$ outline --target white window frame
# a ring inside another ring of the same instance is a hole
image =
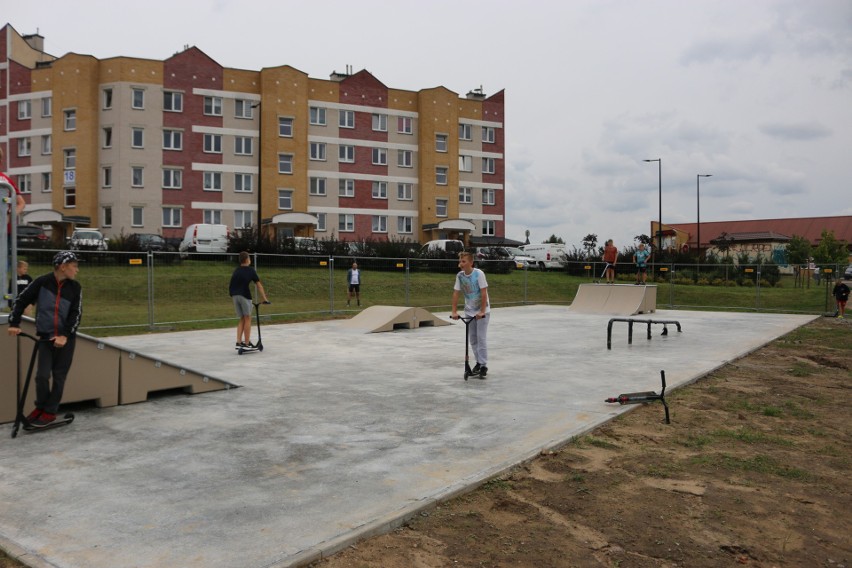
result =
[[[294,155],[286,153],[278,153],[278,173],[283,174],[293,174],[294,160]]]
[[[176,91],[164,91],[163,108],[164,112],[172,112],[179,113],[183,111],[183,93]]]
[[[52,134],[41,135],[42,146],[41,155],[52,155]]]
[[[496,159],[488,157],[482,157],[482,174],[492,174],[496,173]]]
[[[413,150],[398,150],[398,167],[413,168]]]
[[[310,107],[309,112],[309,119],[311,125],[323,126],[327,126],[326,113],[326,108],[322,107]]]
[[[383,148],[372,148],[372,165],[387,165],[387,149]]]
[[[326,143],[318,142],[310,142],[309,147],[309,159],[313,161],[326,161]]]
[[[182,170],[175,168],[163,168],[163,182],[162,189],[182,189]]]
[[[355,232],[355,223],[354,214],[338,214],[338,233],[351,232]]]
[[[459,123],[459,140],[472,141],[472,125],[467,123]]]
[[[205,224],[221,224],[222,211],[219,209],[204,209],[203,212],[203,219]]]
[[[64,193],[63,197],[64,207],[69,209],[76,208],[76,186],[69,186],[64,188]]]
[[[131,227],[144,227],[144,207],[140,206],[131,206]],[[138,222],[137,219],[137,212],[138,214]]]
[[[409,234],[413,233],[413,217],[407,216],[398,216],[397,219],[397,232],[400,234]]]
[[[178,207],[173,207],[163,206],[162,211],[162,226],[165,228],[178,228],[182,226],[182,208]]]
[[[388,233],[387,225],[387,221],[388,217],[384,215],[372,215],[372,233]]]
[[[222,111],[223,101],[222,97],[210,96],[204,96],[203,107],[203,114],[207,116],[222,116],[223,110]]]
[[[182,136],[183,132],[180,130],[165,129],[163,132],[163,150],[182,151]]]
[[[144,110],[145,106],[144,96],[146,91],[143,88],[135,87],[131,89],[131,108],[137,110]]]
[[[42,187],[41,191],[44,193],[52,192],[52,172],[43,172],[41,177],[42,179]]]
[[[32,100],[19,100],[17,103],[18,120],[28,120],[32,118]]]
[[[485,207],[485,205],[496,205],[496,191],[493,189],[486,189],[488,188],[482,190],[482,203]]]
[[[253,142],[252,137],[246,136],[235,136],[234,141],[234,154],[242,156],[249,156],[253,155]]]
[[[102,110],[109,110],[113,108],[113,92],[114,92],[112,88],[104,88],[102,91]]]
[[[413,201],[413,183],[406,183],[402,182],[397,184],[397,199],[401,201]]]
[[[339,145],[338,160],[341,163],[355,163],[355,149],[353,145]]]
[[[136,188],[140,188],[144,187],[144,167],[140,166],[131,166],[131,187]],[[138,180],[137,177],[137,172],[138,174]]]
[[[437,185],[447,185],[448,183],[449,168],[444,166],[438,166],[435,171],[436,171],[435,181]]]
[[[101,169],[101,173],[102,187],[105,188],[112,188],[112,166],[103,166]]]
[[[23,137],[18,139],[18,154],[17,152],[18,157],[27,157],[31,156],[32,148],[32,143],[30,137]]]
[[[203,152],[213,154],[222,154],[222,135],[206,133],[203,136]]]
[[[342,109],[338,111],[338,124],[339,128],[355,129],[355,111]]]
[[[236,172],[234,174],[234,191],[237,193],[249,193],[253,192],[253,177],[252,173]]]
[[[144,149],[144,128],[140,127],[131,127],[131,147],[135,149]]]
[[[436,217],[448,217],[448,199],[442,198],[436,198]]]
[[[387,181],[372,181],[372,197],[375,199],[387,199]]]
[[[251,228],[253,224],[253,210],[234,210],[234,229],[242,229]]]
[[[204,171],[203,174],[203,182],[202,186],[203,191],[222,192],[222,172]]]
[[[473,204],[472,191],[472,187],[459,187],[459,204]]]
[[[316,213],[317,221],[315,232],[326,232],[327,213]]]
[[[459,172],[473,172],[472,160],[472,156],[468,155],[459,155]]]
[[[492,220],[483,220],[482,225],[482,236],[496,236],[496,221]]]
[[[31,174],[18,174],[17,177],[17,187],[21,194],[32,194],[32,187]]]
[[[113,127],[108,126],[102,128],[103,139],[103,143],[102,147],[106,149],[107,148],[112,148],[113,144],[112,138],[113,134]]]
[[[64,169],[71,170],[76,168],[76,148],[67,148],[63,150],[63,159]]]
[[[76,109],[67,109],[63,111],[64,115],[64,131],[76,131]]]
[[[481,133],[483,143],[488,143],[493,144],[496,140],[496,130],[494,127],[482,126]]]
[[[279,117],[278,121],[279,123],[279,137],[291,138],[293,137],[294,121],[294,117]]]
[[[293,210],[293,199],[294,189],[278,189],[278,210]]]
[[[112,227],[112,206],[102,206],[102,217],[103,221],[102,226],[105,227]]]
[[[242,119],[253,119],[253,105],[252,101],[245,99],[235,99],[235,109],[234,114],[235,118]]]
[[[52,97],[48,96],[42,98],[42,107],[41,116],[45,118],[52,116]]]
[[[448,152],[448,135],[444,134],[438,133],[435,139],[435,146],[436,152],[444,153]]]
[[[323,196],[327,195],[327,179],[318,177],[311,177],[309,181],[309,194],[317,196]]]
[[[354,197],[355,193],[355,180],[347,178],[340,178],[338,185],[338,197]]]
[[[403,134],[413,134],[413,119],[410,117],[397,117],[397,132]]]
[[[387,123],[388,115],[384,114],[374,113],[372,116],[372,130],[379,132],[387,132]]]

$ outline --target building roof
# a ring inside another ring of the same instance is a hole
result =
[[[787,242],[791,240],[789,236],[776,233],[772,231],[762,231],[758,232],[728,233],[722,233],[714,239],[711,239],[711,243],[717,240],[721,241],[724,237],[724,241],[737,242]]]
[[[830,217],[815,217],[730,221],[701,222],[701,244],[706,247],[712,240],[716,239],[723,233],[730,235],[753,233],[770,233],[787,237],[798,236],[806,238],[814,246],[818,245],[823,231],[833,231],[835,238],[852,245],[852,216],[834,216]],[[664,224],[689,234],[689,239],[688,243],[691,247],[696,245],[697,233],[697,223],[682,223],[680,224]]]

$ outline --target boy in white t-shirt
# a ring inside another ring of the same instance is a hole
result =
[[[462,251],[459,255],[459,265],[460,271],[456,276],[452,301],[452,319],[459,319],[457,308],[460,293],[464,295],[464,314],[468,317],[473,317],[477,320],[470,323],[469,334],[469,339],[476,361],[476,365],[472,370],[474,374],[479,374],[482,379],[487,375],[487,333],[490,311],[490,306],[488,294],[488,286],[484,272],[473,266],[474,262],[472,253]]]

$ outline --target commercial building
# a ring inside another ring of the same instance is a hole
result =
[[[403,238],[419,241],[441,238],[503,237],[505,229],[504,91],[487,96],[479,88],[462,97],[442,86],[414,91],[390,88],[367,71],[334,73],[325,81],[286,65],[254,71],[224,68],[196,47],[189,47],[163,61],[125,57],[103,59],[72,53],[57,58],[44,53],[41,35],[22,36],[8,24],[0,30],[0,145],[5,150],[7,171],[29,202],[23,222],[49,225],[65,236],[74,226],[98,226],[107,234],[144,232],[179,238],[192,223],[223,223],[237,229],[258,226],[279,236],[310,236],[348,240]]]

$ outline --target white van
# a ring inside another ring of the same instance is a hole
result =
[[[178,247],[182,257],[189,253],[199,252],[200,253],[226,253],[228,246],[229,230],[227,225],[219,224],[193,224],[188,226],[184,238]]]
[[[528,256],[532,258],[535,264],[539,269],[544,270],[563,269],[567,264],[567,252],[564,244],[552,243],[545,243],[541,244],[529,244],[521,247],[524,253]]]

